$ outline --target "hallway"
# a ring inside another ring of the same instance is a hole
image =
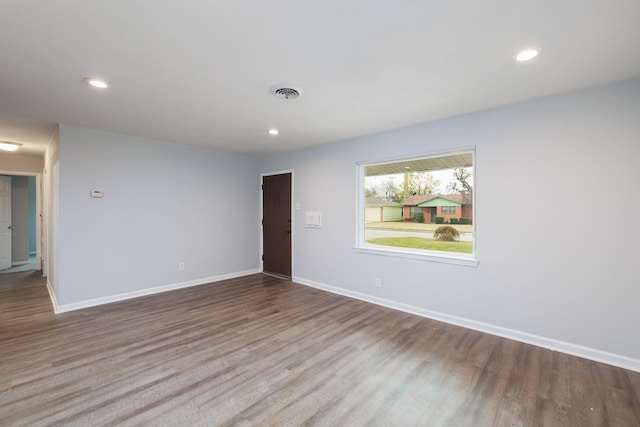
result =
[[[0,270],[0,275],[7,274],[11,274],[21,272],[33,272],[36,268],[36,254],[29,254],[29,262],[25,264],[19,265],[14,266],[8,269]]]

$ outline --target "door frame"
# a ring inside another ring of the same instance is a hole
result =
[[[258,256],[259,265],[261,271],[264,271],[263,261],[262,256],[264,252],[264,230],[262,224],[262,220],[264,215],[263,208],[263,190],[262,192],[263,179],[265,176],[269,176],[285,174],[291,174],[291,198],[290,202],[291,210],[291,259],[291,280],[294,280],[295,274],[294,270],[295,268],[295,242],[295,223],[294,188],[295,187],[294,180],[295,176],[294,169],[289,169],[285,170],[282,170],[260,173],[259,190],[259,197],[260,215],[259,219],[260,233],[260,244]]]
[[[43,218],[42,212],[41,173],[33,172],[20,171],[4,170],[0,170],[0,175],[17,176],[34,176],[36,180],[36,257],[36,270],[42,270],[42,229],[41,229]]]

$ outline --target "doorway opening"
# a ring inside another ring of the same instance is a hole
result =
[[[0,274],[26,272],[40,270],[42,265],[41,254],[41,211],[40,174],[27,172],[5,171],[0,171]]]

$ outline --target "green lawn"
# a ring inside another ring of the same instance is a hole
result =
[[[369,243],[379,245],[392,246],[408,248],[453,252],[472,254],[472,242],[463,241],[461,242],[449,242],[417,237],[386,237],[384,238],[375,238],[366,241]]]

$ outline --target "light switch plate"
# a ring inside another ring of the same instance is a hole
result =
[[[310,228],[321,228],[322,226],[322,212],[316,211],[312,212],[306,212],[305,215],[305,227]]]

